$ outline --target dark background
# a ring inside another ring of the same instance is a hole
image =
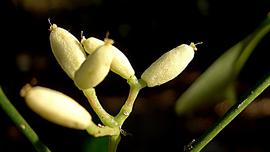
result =
[[[58,65],[50,49],[49,36],[49,27],[48,18],[54,23],[68,30],[78,38],[80,38],[80,31],[83,30],[86,37],[93,36],[103,40],[106,32],[110,31],[110,38],[114,39],[115,45],[128,57],[136,72],[137,78],[156,59],[162,54],[183,43],[198,42],[203,42],[193,61],[183,73],[174,80],[159,87],[143,89],[134,106],[134,111],[125,123],[123,129],[132,134],[122,138],[118,151],[140,152],[159,151],[182,151],[184,146],[194,138],[199,136],[217,120],[219,114],[212,105],[206,109],[201,109],[188,116],[178,117],[173,110],[175,101],[210,64],[229,48],[252,32],[265,18],[270,9],[270,1],[264,0],[260,1],[206,0],[172,1],[136,0],[127,1],[121,0],[79,0],[59,1],[47,0],[36,1],[26,0],[0,1],[1,37],[0,84],[8,97],[14,105],[39,135],[42,141],[53,151],[85,151],[87,143],[92,141],[92,137],[83,131],[72,130],[55,125],[41,118],[26,107],[24,101],[19,95],[19,91],[24,84],[30,82],[32,78],[36,78],[39,85],[58,90],[72,97],[89,110],[96,120],[96,117],[82,94]],[[253,116],[247,114],[237,118],[214,139],[207,147],[206,151],[216,151],[259,152],[270,151],[269,147],[270,123],[269,115]],[[269,56],[270,38],[268,34],[255,50],[238,78],[239,87],[239,97],[243,94],[270,71]],[[128,95],[128,86],[124,80],[114,74],[110,73],[104,82],[97,87],[97,94],[105,108],[112,114],[116,114]],[[35,151],[30,143],[14,126],[10,119],[0,110],[0,151],[6,152],[11,151]],[[260,97],[269,102],[269,89]]]

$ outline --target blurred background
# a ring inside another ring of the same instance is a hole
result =
[[[270,9],[270,1],[266,0],[257,1],[209,0],[169,1],[139,0],[135,1],[113,0],[4,0],[0,2],[1,32],[1,65],[0,84],[8,97],[17,109],[38,134],[43,142],[53,151],[89,151],[89,147],[103,148],[94,144],[94,139],[85,132],[69,129],[55,125],[39,117],[28,108],[19,94],[21,87],[35,77],[38,81],[38,85],[48,87],[63,92],[73,98],[89,110],[97,123],[100,122],[88,104],[86,99],[64,72],[57,63],[50,49],[49,36],[49,27],[48,18],[54,23],[68,30],[79,39],[82,29],[86,37],[92,36],[103,39],[108,30],[116,45],[129,59],[139,78],[143,71],[162,54],[183,43],[198,42],[203,42],[191,63],[182,74],[175,79],[159,87],[143,89],[136,100],[133,112],[124,124],[123,129],[132,135],[123,136],[118,148],[118,152],[182,151],[184,146],[188,144],[191,140],[198,137],[218,119],[229,107],[225,102],[221,101],[213,105],[205,106],[184,116],[177,116],[174,109],[176,99],[224,52],[252,32],[265,18]],[[269,145],[270,129],[270,90],[268,89],[242,114],[238,117],[211,142],[204,151],[211,152],[233,152],[263,152],[270,151]],[[237,80],[237,93],[240,98],[251,88],[264,76],[270,71],[269,57],[270,45],[270,35],[268,34],[260,43],[249,59]],[[127,97],[129,87],[125,81],[111,72],[107,78],[96,88],[97,94],[105,109],[112,114],[116,114]],[[35,151],[31,144],[17,129],[4,112],[0,110],[0,152]]]

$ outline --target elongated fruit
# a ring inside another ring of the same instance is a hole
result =
[[[143,73],[141,77],[146,83],[148,87],[152,87],[163,84],[173,79],[181,73],[187,66],[193,58],[194,56],[194,50],[197,50],[194,43],[192,43],[189,45],[183,44],[175,48],[164,54],[157,60],[148,67]]]
[[[135,74],[135,72],[128,59],[119,49],[112,45],[111,44],[110,48],[113,52],[113,59],[110,68],[113,72],[119,75],[125,79],[128,79]],[[81,42],[84,48],[87,53],[92,54],[97,49],[104,44],[104,41],[98,39],[93,37],[86,39],[85,40],[84,36]],[[108,40],[106,37],[105,40],[107,39]]]
[[[113,52],[111,48],[111,44],[108,42],[97,49],[93,54],[89,55],[85,61],[81,66],[76,72],[74,81],[77,87],[82,90],[85,89],[91,88],[96,86],[100,83],[102,82],[109,72],[111,63],[113,58]]]
[[[92,120],[90,114],[80,105],[74,100],[66,95],[60,92],[47,88],[38,86],[32,87],[28,84],[26,84],[21,90],[21,96],[25,98],[26,103],[30,109],[45,119],[62,126],[75,129],[79,129],[83,130],[87,128],[90,124]]]
[[[56,59],[62,68],[72,80],[74,78],[75,71],[77,71],[86,58],[84,50],[79,41],[70,33],[66,30],[57,26],[56,24],[52,24],[50,27],[50,32],[51,30],[50,37],[50,42],[52,51]]]

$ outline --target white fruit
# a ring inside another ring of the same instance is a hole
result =
[[[87,128],[90,124],[92,120],[90,114],[80,105],[74,100],[66,95],[60,92],[47,88],[38,86],[32,87],[28,84],[21,89],[21,96],[24,97],[26,102],[30,109],[31,109],[36,113],[45,119],[62,126],[75,129],[79,129],[83,130]]]
[[[96,86],[101,82],[102,82],[109,72],[111,63],[113,58],[113,52],[111,48],[111,44],[110,43],[106,43],[97,49],[93,54],[89,55],[85,61],[77,71],[76,70],[74,81],[78,88],[82,89],[80,90],[91,88]]]
[[[86,59],[84,50],[79,41],[70,33],[66,30],[57,26],[56,24],[52,24],[50,27],[50,32],[51,30],[50,37],[50,42],[52,51],[56,59],[62,68],[68,75],[72,80],[74,77],[75,71],[77,71],[80,66],[84,61]]]
[[[135,72],[128,59],[119,49],[112,45],[111,44],[111,49],[113,52],[114,57],[113,58],[111,65],[111,70],[115,73],[119,75],[125,79],[128,79],[135,74]],[[87,53],[91,54],[97,49],[105,43],[103,41],[93,37],[86,39],[85,40],[84,36],[81,42],[84,48]]]
[[[85,39],[84,35],[81,40],[81,43],[87,53],[90,55],[98,48],[103,45],[104,45],[104,41],[98,39],[93,37],[91,37],[87,39]]]
[[[114,57],[111,65],[111,70],[115,73],[119,75],[125,79],[129,79],[131,76],[135,75],[135,72],[128,59],[120,50],[113,46],[114,53]]]
[[[192,43],[189,45],[183,44],[175,48],[164,54],[149,67],[145,70],[141,77],[146,83],[148,87],[152,87],[163,84],[173,79],[181,73],[187,66],[193,58],[194,56],[194,50],[197,50],[194,43]]]

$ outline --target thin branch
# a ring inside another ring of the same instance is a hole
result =
[[[130,88],[129,95],[125,103],[122,107],[120,111],[115,118],[115,120],[119,123],[120,127],[128,117],[132,111],[135,100],[136,99],[139,92],[142,88],[146,86],[144,82],[140,81],[139,82],[135,76],[129,79],[128,82],[130,86]]]
[[[88,88],[90,89],[83,90],[84,95],[86,96],[91,106],[100,119],[103,124],[110,127],[114,127],[119,126],[117,122],[115,121],[113,116],[112,116],[104,110],[104,109],[100,103],[96,95],[95,90],[94,88]]]
[[[239,104],[232,107],[216,124],[206,132],[207,133],[200,138],[199,137],[198,141],[194,141],[185,148],[186,151],[197,152],[203,149],[214,137],[230,123],[235,117],[239,115],[240,111],[241,112],[268,87],[270,86],[270,74],[264,81],[264,82],[259,85],[256,89],[249,94],[245,100],[244,100]]]
[[[24,119],[16,109],[11,103],[4,93],[1,87],[0,88],[0,105],[1,107],[9,117],[15,124],[20,130],[27,138],[33,145],[38,152],[50,152],[49,148],[41,142],[38,136],[30,126]]]
[[[89,134],[95,137],[109,136],[113,136],[121,134],[120,133],[120,129],[117,127],[112,128],[107,126],[98,125],[98,126],[93,122],[91,120],[91,124],[90,125],[86,130]]]

